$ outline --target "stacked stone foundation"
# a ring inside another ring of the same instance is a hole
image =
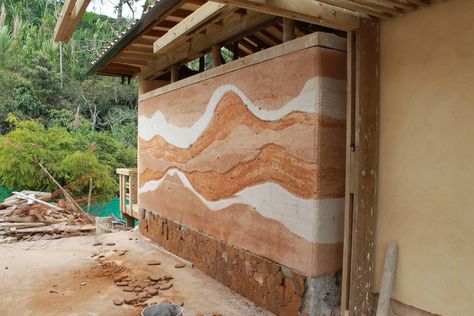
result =
[[[335,277],[323,277],[320,283],[319,279],[308,277],[262,257],[251,253],[245,250],[231,245],[166,218],[154,212],[142,210],[140,222],[140,232],[174,254],[193,263],[195,267],[240,294],[276,315],[330,315],[332,308],[338,304],[338,287]]]

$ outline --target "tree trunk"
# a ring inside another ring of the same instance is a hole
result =
[[[117,19],[121,19],[123,14],[123,10],[124,0],[119,0],[119,2],[117,6]]]

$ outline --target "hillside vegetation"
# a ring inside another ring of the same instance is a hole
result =
[[[135,84],[122,84],[120,79],[85,75],[91,62],[99,56],[99,52],[124,29],[128,21],[115,19],[86,12],[71,41],[61,46],[53,41],[54,28],[62,3],[54,0],[0,0],[0,184],[12,189],[50,190],[54,188],[39,167],[41,163],[64,185],[72,183],[71,189],[79,196],[87,193],[89,181],[93,177],[95,197],[100,200],[109,199],[118,189],[113,172],[117,167],[132,167],[136,165],[136,111],[137,97]],[[63,73],[60,72],[60,49],[63,57]]]

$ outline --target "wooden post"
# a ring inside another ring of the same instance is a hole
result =
[[[232,50],[233,52],[233,60],[237,60],[239,57],[239,42],[237,41],[236,40],[233,44]]]
[[[179,80],[179,65],[175,64],[173,65],[172,65],[170,69],[171,77],[171,83],[175,82]]]
[[[352,231],[349,300],[349,315],[360,316],[370,315],[372,311],[372,300],[375,238],[377,161],[378,139],[379,76],[379,21],[374,19],[368,19],[361,22],[361,27],[355,32],[356,38],[355,75],[355,133],[354,156],[354,175],[353,179],[354,199],[353,226]]]
[[[199,72],[203,72],[205,69],[205,56],[201,56],[199,59]]]
[[[295,27],[295,22],[293,19],[283,18],[283,42],[286,42],[292,40],[296,38]]]
[[[212,67],[216,67],[221,65],[222,63],[221,49],[220,46],[216,45],[214,45],[211,50],[212,54]]]
[[[356,53],[355,42],[355,32],[347,32],[347,91],[346,114],[346,170],[345,193],[344,239],[343,256],[343,270],[341,292],[341,311],[347,311],[349,308],[349,300],[351,256],[352,236],[353,219],[354,197],[354,189],[353,185],[354,173],[355,130],[355,121],[354,117],[355,111],[355,57]]]
[[[87,211],[88,215],[90,212],[91,202],[93,186],[93,181],[91,176],[89,179],[89,189],[88,196]]]

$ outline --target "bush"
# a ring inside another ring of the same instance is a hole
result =
[[[79,142],[65,128],[46,128],[39,123],[32,121],[14,122],[15,126],[14,130],[0,138],[0,177],[6,187],[18,190],[44,190],[53,191],[57,188],[47,177],[39,166],[39,162],[51,173],[61,185],[75,182],[70,191],[81,196],[87,195],[89,184],[89,178],[93,178],[93,196],[100,201],[110,199],[118,188],[112,175],[111,167],[106,164],[101,163],[93,151],[86,149],[81,151]]]
[[[21,119],[37,118],[45,113],[45,107],[37,97],[34,92],[32,82],[15,73],[8,71],[0,71],[0,133],[2,134],[8,131],[12,126],[5,120],[10,113]]]
[[[116,183],[110,174],[111,171],[109,167],[100,163],[95,155],[92,151],[77,151],[68,156],[59,163],[58,168],[64,177],[66,183],[74,183],[74,185],[71,189],[72,192],[79,196],[86,196],[88,193],[90,182],[90,178],[92,178],[93,194],[97,201],[106,201],[111,199],[114,195],[117,185]]]

